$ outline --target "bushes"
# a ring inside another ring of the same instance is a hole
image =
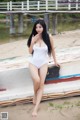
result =
[[[6,17],[6,15],[4,14],[0,14],[0,19],[5,19]]]

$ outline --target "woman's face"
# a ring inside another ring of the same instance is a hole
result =
[[[41,24],[37,24],[36,27],[36,32],[40,34],[43,32],[43,28]]]

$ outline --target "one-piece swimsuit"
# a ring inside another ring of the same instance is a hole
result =
[[[46,44],[41,46],[40,46],[36,43],[35,45],[34,43],[33,49],[33,53],[29,60],[30,63],[34,65],[39,69],[42,65],[47,64],[48,64],[48,48]]]

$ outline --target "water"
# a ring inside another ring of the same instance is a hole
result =
[[[10,33],[10,29],[9,22],[7,25],[6,22],[0,21],[0,44],[4,44],[4,43],[16,41],[21,40],[25,38],[27,39],[31,32],[33,25],[29,20],[26,25],[24,21],[24,27],[23,25],[24,29],[22,34],[19,34],[18,31],[18,23],[15,23],[15,28],[16,34],[12,35]]]
[[[5,44],[3,43],[11,42],[19,40],[26,38],[27,39],[28,38],[30,34],[34,23],[30,22],[32,21],[28,21],[26,22],[28,23],[24,22],[24,30],[23,34],[18,34],[17,26],[17,22],[15,26],[16,26],[16,34],[14,35],[10,35],[9,32],[10,32],[9,29],[9,23],[5,24],[7,23],[2,21],[0,23],[0,44]],[[79,19],[73,20],[69,20],[65,19],[67,20],[58,20],[57,29],[58,33],[61,33],[62,31],[66,31],[80,29],[80,23]],[[52,25],[50,23],[50,31],[52,34],[52,27],[51,29]]]
[[[80,29],[80,20],[78,19],[75,19],[71,20],[63,20],[58,23],[57,28],[58,32],[67,31],[73,30]]]

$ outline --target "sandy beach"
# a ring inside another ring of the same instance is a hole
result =
[[[80,96],[76,97],[73,97],[61,99],[50,100],[48,101],[41,102],[38,113],[38,116],[35,118],[34,119],[31,115],[33,109],[33,105],[32,103],[26,104],[21,104],[16,106],[12,106],[1,108],[0,109],[0,115],[2,111],[3,112],[8,112],[9,118],[9,120],[80,120]],[[0,59],[4,59],[14,57],[22,57],[28,55],[28,49],[26,45],[27,43],[27,38],[25,39],[14,42],[12,42],[0,45]],[[53,36],[54,40],[54,43],[55,51],[65,48],[75,47],[80,46],[80,30],[75,30],[71,31],[63,32],[59,34]]]
[[[2,108],[0,108],[0,112],[8,112],[9,120],[80,120],[80,97],[70,97],[72,98],[59,99],[47,101],[41,102],[38,113],[38,116],[34,118],[30,115],[32,114],[33,107],[32,103],[28,104],[26,104],[14,106]]]
[[[26,43],[27,45],[27,38],[25,39],[14,42],[12,42],[0,45],[0,59],[10,58],[11,57],[24,56],[28,55],[28,49]],[[80,30],[72,30],[74,31],[61,32],[63,33],[59,34],[53,36],[54,42],[55,51],[61,49],[70,47],[79,46],[80,46]]]

